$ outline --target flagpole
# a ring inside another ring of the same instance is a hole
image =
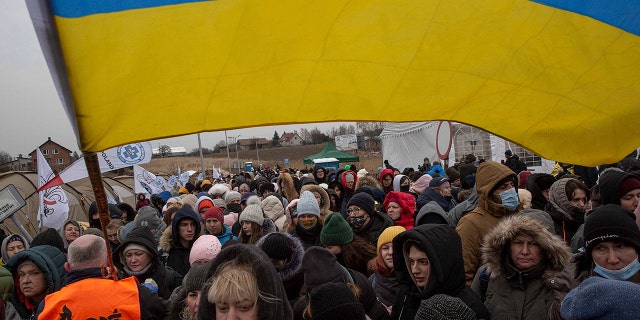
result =
[[[85,153],[84,157],[89,177],[96,200],[102,232],[103,232],[104,236],[107,253],[109,273],[116,281],[117,279],[116,270],[113,263],[111,249],[108,240],[106,227],[110,221],[109,207],[107,197],[104,189],[98,157],[94,151],[90,153]]]
[[[203,154],[202,150],[201,143],[200,133],[197,134],[198,139],[199,151],[201,164],[201,168],[203,175],[203,180],[207,178],[206,177],[204,165]]]
[[[224,132],[225,134],[225,140],[227,152],[228,164],[229,175],[231,175],[231,167],[230,163],[229,148],[227,133],[226,129]]]

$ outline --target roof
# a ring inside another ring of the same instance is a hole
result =
[[[73,152],[69,149],[65,147],[54,141],[49,137],[48,140],[41,144],[37,149],[41,149],[46,143],[51,142],[59,147],[65,151],[69,152],[67,153],[71,153]],[[31,156],[35,151],[36,153],[36,149],[35,148],[34,150],[27,155]]]
[[[328,142],[324,149],[318,153],[307,157],[302,161],[306,164],[313,164],[313,159],[328,158],[336,158],[340,162],[360,162],[359,157],[337,150],[335,146],[332,142]]]
[[[238,143],[242,146],[249,146],[254,145],[257,143],[259,145],[267,145],[270,143],[267,139],[263,138],[252,138],[248,139],[238,139]]]
[[[294,132],[290,133],[283,133],[279,141],[283,142],[287,142],[291,141],[294,137],[298,136],[298,134]]]

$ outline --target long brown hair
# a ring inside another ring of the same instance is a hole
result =
[[[252,232],[246,242],[244,240],[248,237],[242,229],[241,228],[240,233],[238,239],[240,242],[249,244],[254,244],[258,241],[261,236],[262,230],[262,226],[261,226],[254,222],[250,221],[249,221],[251,224],[251,228]]]

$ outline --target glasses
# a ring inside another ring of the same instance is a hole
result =
[[[363,209],[360,208],[357,208],[353,209],[348,209],[347,212],[350,216],[352,213],[356,213],[360,211],[361,210]]]

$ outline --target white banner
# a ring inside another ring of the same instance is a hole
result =
[[[134,177],[134,192],[137,194],[142,193],[146,194],[148,198],[153,194],[157,194],[161,191],[156,188],[157,179],[154,174],[141,167],[137,165],[133,165]]]
[[[357,140],[357,135],[355,134],[347,134],[345,135],[336,136],[335,139],[335,145],[337,149],[341,151],[356,150],[358,149]]]
[[[170,176],[168,181],[166,185],[167,189],[168,190],[169,190],[173,189],[176,184],[177,184],[178,180],[177,176],[175,175],[171,175],[173,176]]]
[[[98,153],[100,172],[102,173],[138,164],[144,164],[150,162],[152,155],[152,145],[148,142],[134,143],[109,149],[102,152]],[[88,172],[83,158],[76,161],[69,166],[43,186],[38,189],[39,191],[73,181],[88,177]]]
[[[44,227],[51,228],[58,230],[62,228],[65,222],[68,218],[69,208],[69,204],[67,196],[62,187],[58,185],[58,186],[44,190],[39,192],[39,208],[37,218],[40,228]],[[40,187],[44,185],[52,179],[54,174],[38,147],[37,152],[38,182],[38,186]]]

